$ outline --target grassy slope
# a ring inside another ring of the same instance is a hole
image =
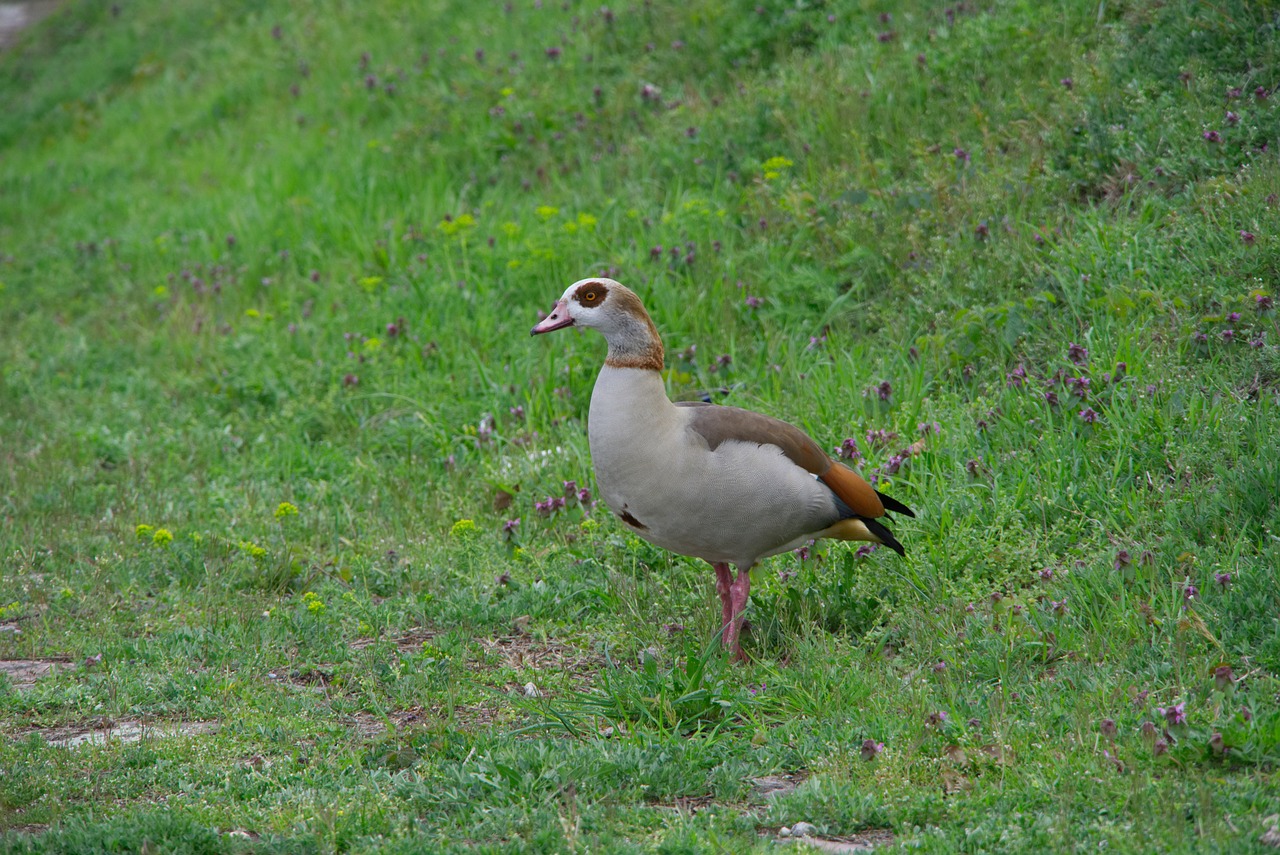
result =
[[[1276,806],[1280,438],[1280,328],[1258,297],[1277,297],[1280,95],[1271,97],[1280,50],[1268,5],[1027,4],[960,10],[909,2],[883,22],[875,5],[712,2],[597,5],[278,3],[70,3],[0,62],[0,457],[1,623],[0,656],[103,656],[21,693],[0,689],[0,724],[10,733],[104,719],[219,719],[221,735],[64,751],[29,735],[0,746],[0,827],[53,823],[45,834],[0,836],[0,849],[251,848],[218,831],[252,829],[264,851],[416,851],[424,845],[560,851],[572,848],[751,849],[760,829],[809,820],[831,835],[885,827],[925,851],[1087,849],[1239,850],[1254,844]],[[882,483],[920,513],[897,527],[909,558],[834,547],[761,567],[751,610],[753,667],[730,668],[706,648],[715,631],[709,570],[628,538],[607,514],[571,507],[546,520],[533,507],[569,479],[591,485],[583,419],[602,343],[573,333],[530,341],[525,330],[570,280],[609,271],[642,292],[666,337],[673,396],[726,388],[725,400],[795,420],[831,446],[851,436]],[[747,811],[751,776],[808,773],[797,793]],[[1157,757],[1139,727],[1174,703],[1186,704],[1170,750]],[[890,475],[891,458],[934,422],[921,450]],[[1245,680],[1218,692],[1211,671],[1224,663]],[[868,737],[887,746],[873,763],[857,756]],[[693,815],[670,807],[703,796],[714,806]],[[531,680],[548,698],[517,698]]]

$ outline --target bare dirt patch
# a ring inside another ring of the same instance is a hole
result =
[[[8,834],[35,835],[41,834],[48,830],[49,825],[40,823],[33,823],[29,824],[21,824],[8,827],[3,833]]]
[[[42,737],[52,747],[78,748],[87,745],[99,745],[115,742],[125,744],[138,742],[148,739],[158,739],[214,733],[221,727],[218,721],[194,722],[145,722],[137,720],[108,721],[100,725],[74,726],[29,730],[24,735],[35,733]]]
[[[775,833],[768,834],[782,843],[792,842],[802,851],[808,849],[835,855],[870,852],[878,848],[890,845],[894,842],[894,835],[888,829],[869,829],[856,835],[832,837],[806,836],[785,838]]]
[[[794,792],[801,783],[809,777],[809,773],[802,771],[768,776],[752,779],[751,797],[753,801],[768,801]]]
[[[532,636],[517,634],[478,641],[485,652],[486,664],[518,671],[549,671],[579,688],[592,684],[595,675],[608,664],[598,653],[567,645],[555,640],[536,640]],[[521,689],[521,686],[513,684],[509,689]]]
[[[350,650],[361,650],[371,646],[381,641],[386,641],[392,644],[401,652],[415,652],[421,649],[422,644],[432,640],[438,633],[432,630],[417,628],[397,637],[384,639],[378,638],[362,638],[352,641],[349,645]]]
[[[33,687],[38,680],[53,674],[57,670],[65,669],[73,667],[67,659],[35,659],[33,660],[0,660],[0,675],[4,675],[15,688],[21,691]]]
[[[352,728],[362,737],[367,739],[379,736],[391,729],[399,729],[412,724],[420,720],[423,714],[423,710],[420,706],[411,709],[394,711],[381,715],[363,711],[355,713],[350,719]]]

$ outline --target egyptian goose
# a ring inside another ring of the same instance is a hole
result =
[[[706,560],[714,566],[722,609],[722,644],[739,662],[745,659],[738,639],[750,588],[749,570],[761,559],[796,548],[818,538],[869,541],[905,554],[902,546],[880,519],[887,510],[915,516],[907,506],[877,491],[851,469],[830,458],[817,443],[795,426],[762,414],[733,407],[669,400],[663,380],[664,350],[658,331],[636,293],[610,278],[588,278],[569,286],[547,317],[532,328],[532,336],[572,326],[595,328],[607,339],[608,355],[595,384],[589,410],[588,439],[600,497],[631,531],[666,550]]]

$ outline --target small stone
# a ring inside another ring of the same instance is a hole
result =
[[[790,830],[791,837],[806,837],[816,834],[817,828],[813,824],[802,821],[795,823]]]
[[[533,682],[529,682],[524,685],[523,689],[525,697],[532,698],[539,698],[543,696],[542,693]]]
[[[1276,824],[1280,818],[1273,815],[1263,822],[1271,822],[1270,828],[1260,836],[1260,843],[1271,847],[1280,848],[1280,824]]]

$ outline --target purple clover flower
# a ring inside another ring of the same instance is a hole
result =
[[[893,432],[882,429],[868,430],[866,434],[866,441],[874,448],[884,448],[898,438],[898,434]]]
[[[1091,407],[1086,407],[1078,413],[1079,418],[1087,424],[1091,425],[1096,423],[1100,417],[1100,414]]]
[[[1157,708],[1156,712],[1164,716],[1169,726],[1175,726],[1184,725],[1187,721],[1184,709],[1185,701],[1166,708]]]
[[[863,761],[869,762],[875,759],[884,749],[884,743],[875,741],[869,738],[864,740],[861,747],[860,754]]]
[[[1078,343],[1072,342],[1068,348],[1067,355],[1069,360],[1076,365],[1084,365],[1088,360],[1088,350]]]
[[[882,401],[887,401],[891,398],[892,388],[890,382],[886,380],[878,384],[876,390],[879,397]]]
[[[1216,144],[1221,142],[1222,140],[1221,134],[1215,130],[1208,130],[1202,135],[1204,140],[1210,143]]]

